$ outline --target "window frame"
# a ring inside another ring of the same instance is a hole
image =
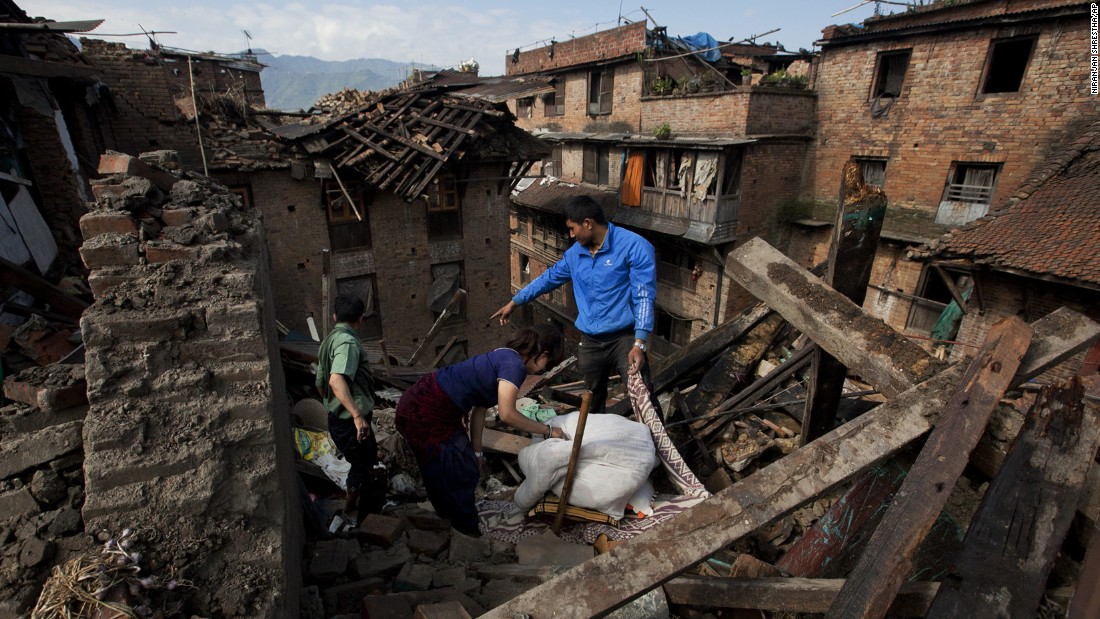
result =
[[[978,97],[1005,95],[1020,93],[1037,46],[1038,34],[1032,33],[1014,36],[995,38],[991,40],[986,56],[979,84]],[[997,55],[998,47],[1019,44],[1026,41],[1030,45],[1021,68],[1013,90],[990,90],[990,83],[996,73],[999,80],[1004,71],[1003,66],[1000,71],[995,72],[995,65],[1000,58],[1001,63],[1011,62],[1005,59],[1008,54]]]
[[[908,70],[912,55],[912,48],[881,51],[876,56],[875,68],[870,93],[869,100],[873,101],[882,97],[897,98],[901,97],[905,87]],[[897,88],[897,94],[886,92],[886,86],[890,79],[890,60],[904,55],[904,65],[901,69],[900,83]]]
[[[326,179],[322,184],[322,198],[324,202],[330,244],[335,253],[368,250],[373,247],[366,188],[360,182],[347,182],[344,187],[355,202],[362,217],[360,221],[350,207],[335,208],[338,203],[347,201],[343,191],[335,181]]]
[[[947,181],[941,201],[991,206],[996,190],[1002,164],[986,162],[952,162]],[[992,172],[991,178],[988,185],[966,185],[966,177],[970,171],[988,170]],[[967,195],[967,187],[978,188],[974,193],[978,194],[978,200]],[[982,197],[983,193],[987,194]]]
[[[614,68],[609,66],[593,69],[588,76],[588,93],[586,111],[591,116],[610,115],[613,111],[614,75]]]
[[[608,186],[610,182],[610,146],[602,144],[584,144],[582,158],[582,182],[600,186]]]
[[[553,176],[557,178],[563,178],[562,162],[563,160],[563,145],[559,143],[552,147],[549,157],[542,160],[542,174],[546,176]],[[548,164],[550,168],[550,173],[546,172]]]
[[[463,238],[462,217],[462,194],[457,178],[450,174],[443,174],[437,177],[438,182],[436,200],[426,200],[426,222],[429,241],[438,240],[451,240]]]
[[[860,168],[864,180],[868,185],[876,187],[883,190],[885,186],[885,177],[889,159],[885,157],[867,156],[852,156],[851,158]],[[868,164],[881,164],[881,181],[877,183],[868,178],[867,168]]]
[[[516,113],[517,119],[529,119],[533,118],[534,102],[535,97],[531,96],[529,97],[521,97],[516,100]]]
[[[544,116],[548,117],[565,116],[565,101],[566,83],[564,78],[555,78],[554,86],[556,90],[552,93],[548,93],[543,97],[544,107]]]

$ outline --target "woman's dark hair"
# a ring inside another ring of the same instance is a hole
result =
[[[506,342],[505,347],[515,350],[526,360],[533,358],[543,353],[549,353],[549,362],[547,367],[553,367],[560,363],[564,354],[564,339],[561,331],[551,324],[543,323],[531,327],[520,329]]]

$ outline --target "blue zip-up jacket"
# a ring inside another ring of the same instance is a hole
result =
[[[626,329],[633,325],[636,338],[647,339],[654,326],[654,307],[656,290],[655,252],[652,245],[636,233],[620,228],[609,222],[603,245],[594,256],[577,241],[567,249],[561,260],[517,293],[512,300],[517,305],[523,305],[571,280],[578,311],[578,317],[575,324],[578,330],[594,337]]]

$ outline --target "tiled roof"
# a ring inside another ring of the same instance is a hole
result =
[[[613,219],[619,205],[619,193],[587,185],[570,183],[554,177],[545,177],[529,183],[520,183],[512,197],[517,204],[557,214],[564,214],[564,207],[573,197],[588,196],[600,204],[607,218]]]
[[[1040,276],[1048,276],[1092,287],[1100,284],[1100,119],[1093,123],[1063,150],[1038,168],[1034,175],[1007,204],[992,214],[950,232],[923,249],[918,255],[946,258],[965,258],[999,269],[1017,270]]]

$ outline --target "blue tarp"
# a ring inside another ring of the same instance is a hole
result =
[[[721,57],[721,51],[717,49],[719,42],[708,33],[701,32],[694,35],[685,37],[678,37],[672,41],[673,46],[684,49],[685,51],[704,50],[709,50],[696,54],[702,59],[708,62],[717,62]]]

